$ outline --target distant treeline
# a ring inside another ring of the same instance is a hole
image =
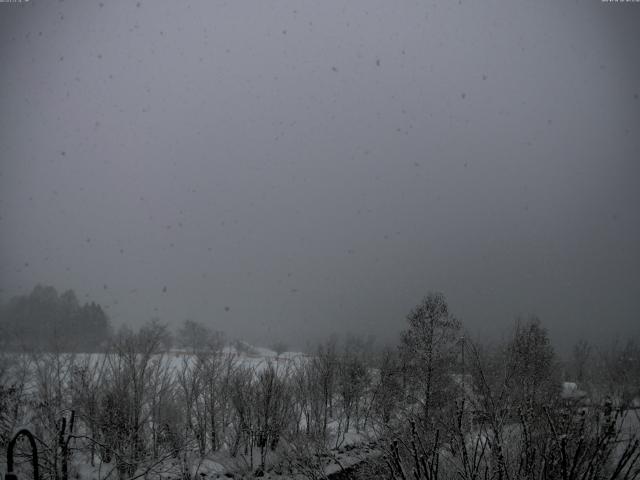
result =
[[[37,285],[29,295],[19,295],[12,298],[5,304],[0,305],[0,347],[5,350],[26,351],[36,350],[94,352],[102,349],[111,335],[111,327],[109,319],[102,307],[94,302],[80,304],[74,291],[69,289],[60,295],[53,286]]]

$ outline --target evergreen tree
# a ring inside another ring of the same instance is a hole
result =
[[[111,329],[109,320],[101,306],[95,303],[80,305],[74,290],[68,290],[59,295],[53,286],[36,285],[30,294],[12,297],[0,310],[0,330],[5,348],[15,350],[34,350],[39,349],[59,351],[97,351],[110,335]]]

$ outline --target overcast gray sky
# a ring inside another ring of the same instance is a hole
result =
[[[140,324],[154,316],[175,324],[189,317],[263,345],[278,337],[294,344],[333,332],[372,333],[385,341],[399,332],[407,312],[428,290],[444,291],[455,314],[474,332],[494,335],[520,315],[538,314],[560,344],[640,331],[640,3],[602,3],[598,1],[332,1],[187,1],[34,0],[20,4],[0,4],[0,301],[31,290],[36,283],[51,284],[105,305],[114,323]]]

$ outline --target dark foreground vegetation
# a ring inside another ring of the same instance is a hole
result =
[[[241,343],[230,349],[221,336],[194,322],[186,322],[176,336],[181,351],[170,350],[170,332],[155,321],[135,332],[125,329],[110,337],[101,354],[77,354],[61,351],[19,353],[6,351],[0,357],[0,446],[3,453],[13,433],[22,427],[30,428],[38,440],[40,476],[46,480],[166,478],[184,479],[252,476],[290,478],[497,479],[632,479],[640,477],[640,451],[638,440],[640,381],[640,345],[633,339],[601,350],[578,342],[570,359],[562,361],[555,355],[544,327],[535,319],[519,322],[506,340],[490,345],[473,342],[450,312],[442,294],[430,294],[410,313],[400,346],[383,350],[360,338],[329,339],[307,355],[289,355],[281,345],[271,358],[254,358]],[[19,442],[20,478],[30,477],[29,447]]]

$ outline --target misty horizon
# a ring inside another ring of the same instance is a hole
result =
[[[0,99],[3,109],[0,138],[0,303],[30,292],[37,283],[75,291],[80,301],[102,304],[115,327],[126,323],[136,327],[155,317],[175,329],[188,318],[261,346],[280,340],[298,348],[332,333],[374,334],[380,343],[393,343],[405,325],[406,314],[430,291],[444,292],[452,312],[472,334],[491,339],[511,327],[517,317],[539,316],[556,346],[564,350],[580,339],[604,342],[640,332],[640,118],[639,9],[637,5],[594,2],[402,2],[283,2],[275,5],[216,2],[33,2],[0,5]]]

